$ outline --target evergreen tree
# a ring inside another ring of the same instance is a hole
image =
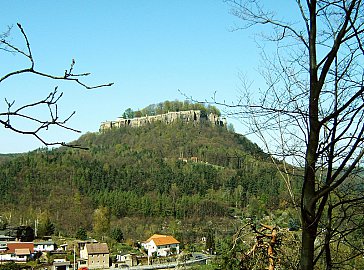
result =
[[[124,240],[124,237],[122,229],[120,227],[116,227],[111,229],[110,236],[115,240],[120,243]]]
[[[76,233],[76,238],[82,240],[86,240],[87,238],[87,233],[85,229],[86,228],[81,228],[83,227],[79,228],[77,232]]]

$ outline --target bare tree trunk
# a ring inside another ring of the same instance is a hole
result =
[[[315,177],[316,159],[316,151],[318,146],[319,136],[318,137],[319,131],[318,116],[317,112],[318,108],[318,104],[316,100],[316,104],[310,106],[310,132],[309,141],[306,154],[306,165],[303,188],[302,187],[301,210],[301,214],[303,226],[302,229],[302,239],[301,262],[301,270],[309,270],[313,269],[314,263],[314,242],[316,238],[319,218],[320,213],[316,213],[315,192],[315,185],[316,181]],[[314,98],[312,98],[313,102]]]
[[[327,222],[325,236],[325,242],[324,244],[325,252],[326,270],[331,270],[332,268],[332,261],[330,245],[331,236],[332,224],[332,207],[330,203],[328,208],[327,215]]]
[[[304,224],[302,231],[302,237],[301,264],[301,269],[304,270],[310,270],[314,269],[314,243],[316,238],[317,230],[317,224],[310,224]]]
[[[317,158],[316,154],[318,146],[320,130],[320,126],[318,118],[319,110],[319,98],[321,90],[321,86],[318,82],[317,68],[316,49],[316,1],[313,0],[310,5],[308,5],[310,13],[309,36],[309,71],[310,75],[309,104],[309,133],[306,154],[306,159],[304,181],[302,190],[301,205],[301,213],[303,225],[302,232],[301,268],[303,270],[311,270],[314,266],[314,242],[316,238],[317,230],[316,208],[314,199],[315,195],[315,190],[316,178],[315,180]]]

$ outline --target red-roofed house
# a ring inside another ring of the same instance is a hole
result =
[[[181,243],[172,236],[166,235],[153,234],[149,239],[142,243],[142,246],[147,250],[148,254],[148,256],[153,256],[151,255],[155,254],[158,256],[168,256],[172,254],[179,254],[179,243]]]
[[[34,253],[34,244],[31,242],[7,242],[7,249],[4,253],[0,254],[0,261],[5,261],[26,262],[32,253]]]
[[[15,250],[18,249],[29,249],[30,253],[33,253],[34,251],[34,243],[32,242],[8,242],[7,245],[7,249],[8,247],[7,253],[15,253]]]

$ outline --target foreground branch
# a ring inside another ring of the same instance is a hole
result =
[[[67,126],[67,124],[70,119],[75,113],[75,111],[63,120],[59,119],[58,112],[58,103],[63,94],[63,93],[58,94],[57,87],[47,97],[39,101],[23,105],[17,108],[14,108],[15,101],[9,103],[6,98],[7,112],[0,112],[0,123],[3,127],[11,130],[16,133],[33,136],[47,146],[53,146],[57,145],[85,149],[85,148],[78,145],[74,145],[63,142],[48,142],[40,135],[41,131],[46,130],[53,126],[79,133],[80,131]],[[36,64],[32,52],[30,43],[28,37],[21,24],[17,23],[17,27],[21,34],[26,47],[26,51],[8,41],[8,38],[10,34],[11,27],[9,27],[8,31],[0,35],[0,49],[5,52],[9,52],[14,54],[18,54],[28,59],[30,67],[12,71],[0,77],[0,84],[11,77],[28,73],[54,80],[71,81],[87,89],[93,89],[112,86],[113,83],[100,84],[96,85],[89,85],[82,81],[82,78],[89,76],[91,73],[74,73],[75,60],[73,58],[71,63],[70,68],[65,70],[64,74],[60,75],[55,75],[40,71],[35,68]],[[28,113],[27,110],[32,109],[38,110],[45,106],[48,108],[48,119],[44,120],[41,119]],[[17,127],[15,120],[22,120],[36,127],[30,130],[27,130],[22,127]]]

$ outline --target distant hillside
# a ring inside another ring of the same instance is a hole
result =
[[[0,163],[7,161],[20,155],[22,154],[0,154]]]
[[[224,128],[202,123],[198,125],[177,122],[172,125],[161,123],[155,123],[139,128],[127,128],[113,129],[103,133],[89,133],[82,136],[74,143],[89,147],[89,151],[66,148],[51,150],[41,149],[0,162],[0,193],[2,208],[10,212],[14,220],[25,219],[31,224],[40,212],[46,212],[59,230],[67,234],[75,233],[80,227],[90,230],[92,223],[92,212],[101,205],[107,207],[114,218],[131,217],[171,217],[180,219],[211,216],[220,217],[229,217],[234,209],[242,209],[258,198],[261,203],[269,202],[269,207],[277,207],[281,201],[286,201],[286,192],[269,157],[256,145],[241,135],[230,132]]]
[[[83,136],[78,140],[75,143],[89,147],[94,150],[105,152],[108,149],[116,147],[126,151],[138,149],[144,151],[150,151],[154,153],[158,153],[159,157],[169,158],[190,157],[197,157],[198,160],[221,166],[232,166],[230,159],[234,157],[244,158],[245,156],[249,156],[263,160],[269,157],[255,144],[250,141],[242,135],[230,132],[224,128],[207,123],[200,123],[196,125],[192,123],[177,122],[172,125],[157,122],[146,126],[135,129],[126,127],[118,129],[109,130],[101,134],[95,133],[89,133]]]

